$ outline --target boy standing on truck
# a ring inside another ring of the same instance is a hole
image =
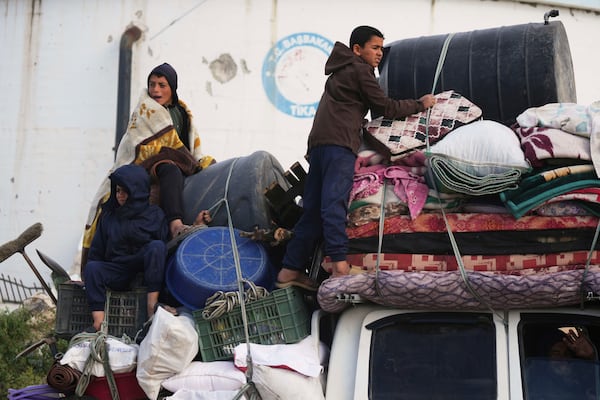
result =
[[[361,143],[364,119],[369,110],[386,118],[397,119],[423,111],[435,104],[435,97],[429,93],[418,100],[395,100],[387,97],[379,85],[374,72],[383,57],[383,34],[375,28],[368,26],[359,26],[352,31],[349,47],[337,41],[325,65],[325,74],[329,76],[315,116],[308,140],[308,154],[309,168],[303,196],[303,213],[294,228],[294,236],[288,244],[276,285],[280,287],[297,286],[316,291],[317,285],[304,272],[310,256],[320,239],[324,241],[324,255],[329,256],[332,262],[332,277],[347,275],[350,269],[346,256],[348,248],[348,238],[346,232],[346,224],[349,196],[353,182],[355,159]]]

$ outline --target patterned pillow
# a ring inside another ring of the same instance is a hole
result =
[[[446,91],[435,95],[436,103],[431,109],[429,117],[429,122],[427,126],[427,110],[404,118],[395,120],[379,117],[367,123],[363,131],[365,141],[381,154],[391,161],[407,156],[416,150],[425,148],[427,144],[427,134],[429,138],[429,145],[437,142],[453,129],[473,121],[481,117],[482,113],[481,109],[459,94],[453,91]]]

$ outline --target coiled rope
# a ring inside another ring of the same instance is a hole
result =
[[[251,281],[243,279],[242,281],[250,287],[244,292],[243,296],[239,296],[237,291],[226,292],[220,291],[216,292],[206,300],[205,307],[202,311],[202,317],[206,320],[211,320],[221,316],[233,310],[236,306],[240,305],[240,297],[243,297],[243,303],[249,303],[268,296],[270,295],[266,288],[257,286]]]

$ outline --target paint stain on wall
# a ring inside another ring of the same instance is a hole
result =
[[[225,83],[229,81],[235,77],[238,69],[237,65],[233,59],[230,54],[221,54],[218,58],[214,60],[209,63],[209,68],[215,80],[221,83]]]
[[[249,74],[251,72],[248,67],[245,59],[241,59],[240,62],[240,67],[243,73],[245,74]]]

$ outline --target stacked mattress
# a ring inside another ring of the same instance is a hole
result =
[[[347,228],[350,244],[348,260],[361,273],[323,281],[318,292],[319,303],[325,311],[338,312],[349,306],[345,299],[352,294],[375,303],[402,308],[429,309],[504,309],[563,306],[581,303],[600,291],[600,257],[597,233],[600,221],[600,182],[598,178],[599,152],[595,143],[600,134],[600,103],[576,105],[575,94],[555,89],[564,86],[559,75],[544,96],[529,95],[528,99],[539,98],[539,104],[524,103],[510,115],[497,115],[507,109],[501,104],[494,105],[474,92],[462,92],[461,81],[453,81],[454,73],[466,66],[455,66],[457,71],[442,71],[443,90],[456,90],[482,109],[482,118],[437,136],[434,143],[413,140],[419,135],[391,130],[397,124],[376,118],[366,125],[367,138],[379,137],[380,143],[359,154]],[[417,97],[423,93],[409,96],[389,85],[402,81],[395,74],[402,73],[409,77],[411,72],[392,64],[407,49],[414,48],[414,43],[395,42],[388,50],[381,69],[381,83],[389,94],[398,98]],[[542,36],[551,43],[567,41],[561,24],[551,26],[515,26],[516,31]],[[523,87],[503,91],[502,102],[515,104],[511,96],[520,96]],[[383,145],[393,150],[403,143],[402,156],[390,157],[378,150]],[[529,85],[543,93],[545,85]],[[442,44],[436,36],[434,49]],[[511,27],[502,27],[497,34],[501,34]],[[468,81],[476,85],[478,76]],[[329,268],[326,258],[322,267]],[[478,37],[476,32],[465,36]],[[566,58],[564,51],[557,57]],[[520,60],[526,64],[534,60]]]
[[[364,299],[380,304],[397,307],[420,309],[500,309],[560,306],[578,304],[591,294],[600,293],[600,256],[597,245],[591,248],[599,220],[595,215],[550,217],[531,215],[516,219],[511,214],[459,213],[425,213],[413,220],[406,214],[385,219],[381,245],[379,238],[379,222],[374,222],[348,229],[352,253],[347,257],[355,272],[360,268],[365,273],[327,280],[319,287],[318,297],[321,307],[328,312],[340,312],[350,305],[339,299],[351,294],[358,294]],[[446,220],[451,233],[447,231]]]

